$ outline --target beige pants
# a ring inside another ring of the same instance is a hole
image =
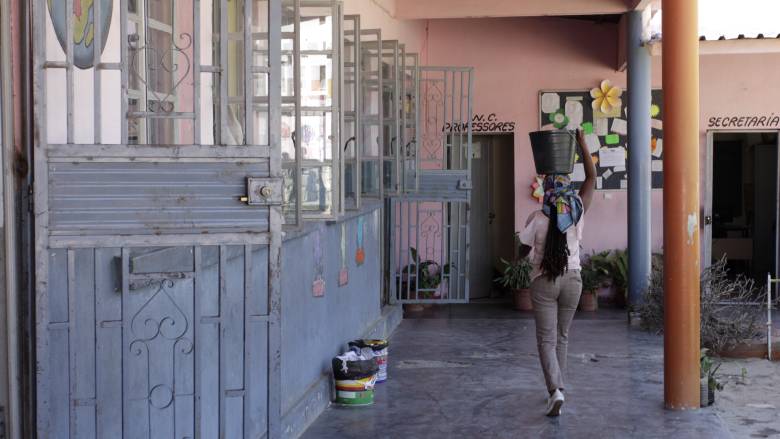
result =
[[[551,282],[544,276],[537,277],[531,285],[535,320],[538,351],[548,390],[563,389],[564,385],[563,377],[565,372],[567,355],[568,335],[569,328],[577,308],[582,288],[582,282],[579,270],[568,271],[562,276]]]

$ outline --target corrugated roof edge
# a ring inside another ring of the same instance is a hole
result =
[[[780,39],[780,34],[773,37],[772,36],[768,37],[761,33],[760,33],[755,36],[745,36],[744,34],[740,34],[735,38],[729,38],[724,35],[722,35],[715,39],[708,39],[706,36],[702,35],[699,38],[700,41],[707,41],[726,40],[730,40],[753,39],[763,39],[767,38],[776,39]]]

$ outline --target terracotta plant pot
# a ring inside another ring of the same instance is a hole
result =
[[[593,312],[598,310],[598,294],[594,291],[583,291],[580,298],[579,307],[580,310],[583,311]]]
[[[513,289],[514,308],[519,311],[532,311],[533,309],[532,297],[530,289]]]
[[[621,309],[625,309],[627,306],[627,300],[626,296],[627,294],[625,290],[618,288],[614,288],[614,303],[616,308]]]
[[[424,308],[423,304],[415,303],[411,304],[405,304],[404,303],[403,308],[405,312],[413,313],[417,313],[421,312],[425,309]]]

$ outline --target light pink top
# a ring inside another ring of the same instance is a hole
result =
[[[525,229],[519,235],[521,243],[532,248],[529,257],[533,268],[531,275],[532,281],[543,274],[541,268],[541,263],[543,259],[546,239],[549,223],[548,217],[540,210],[531,214],[528,219]],[[580,263],[580,245],[584,224],[584,214],[580,219],[577,225],[566,230],[567,245],[570,253],[567,266],[568,270],[578,270],[581,268]]]

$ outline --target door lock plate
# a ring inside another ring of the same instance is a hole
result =
[[[245,202],[249,205],[282,205],[282,179],[276,178],[269,178],[247,177],[247,195],[240,200]]]

